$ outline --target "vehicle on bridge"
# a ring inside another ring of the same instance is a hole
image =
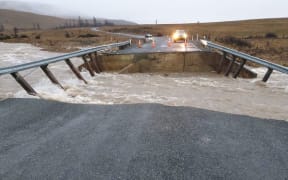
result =
[[[180,40],[182,40],[186,42],[187,38],[187,33],[183,30],[176,30],[172,37],[174,43]]]
[[[153,36],[150,34],[145,34],[145,40],[146,42],[153,41]]]

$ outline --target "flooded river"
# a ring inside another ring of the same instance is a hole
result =
[[[52,84],[40,69],[24,71],[21,73],[40,95],[41,98],[71,103],[100,104],[122,104],[145,103],[158,103],[173,106],[189,106],[218,111],[229,113],[246,115],[265,118],[288,120],[288,76],[274,71],[267,84],[260,81],[266,72],[266,68],[254,68],[253,70],[258,73],[258,79],[236,79],[224,77],[213,72],[207,73],[163,74],[131,74],[103,73],[91,78],[88,72],[81,72],[87,81],[88,79],[88,86],[77,79],[65,63],[61,62],[49,66],[54,74],[65,88],[64,90]],[[27,44],[12,44],[0,43],[0,67],[4,67],[56,56],[61,54],[42,51],[38,48]],[[10,75],[4,75],[0,77],[0,100],[11,97],[18,98],[39,98],[27,95]],[[81,59],[72,59],[72,62],[78,65],[82,63]]]

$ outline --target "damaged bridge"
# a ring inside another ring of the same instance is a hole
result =
[[[245,63],[249,61],[265,67],[268,69],[263,81],[266,82],[274,70],[288,74],[288,68],[235,50],[227,48],[211,42],[202,40],[203,47],[199,45],[200,41],[194,41],[182,43],[175,43],[171,44],[167,38],[159,37],[151,42],[145,43],[141,40],[135,43],[131,40],[123,42],[99,46],[70,53],[59,56],[41,60],[19,65],[10,67],[0,68],[0,76],[10,74],[21,86],[29,95],[37,95],[37,93],[29,83],[21,76],[20,72],[29,69],[40,68],[49,79],[53,83],[63,88],[59,81],[49,68],[49,64],[65,61],[67,65],[75,75],[79,79],[86,83],[88,83],[80,73],[83,68],[87,69],[92,77],[96,74],[103,72],[136,73],[171,73],[194,72],[216,72],[220,73],[224,71],[224,75],[228,77],[230,73],[235,79],[239,76],[245,78],[255,78],[257,75],[246,67]],[[80,57],[84,64],[76,68],[70,59]]]
[[[196,179],[257,179],[288,179],[288,122],[274,119],[264,119],[242,115],[232,115],[236,111],[226,113],[191,107],[145,103],[127,104],[75,104],[31,98],[13,98],[0,101],[0,179],[10,180],[21,179],[57,179],[61,180],[88,179]],[[167,38],[155,38],[155,41],[142,44],[142,41],[128,41],[100,46],[28,63],[10,67],[0,68],[0,76],[12,76],[30,95],[41,96],[35,90],[24,74],[25,70],[32,69],[41,69],[51,82],[63,88],[61,82],[60,75],[56,76],[52,64],[62,62],[60,72],[65,71],[65,67],[73,73],[68,74],[81,80],[84,86],[90,82],[89,90],[95,87],[87,78],[87,74],[96,77],[103,72],[134,73],[154,73],[209,72],[222,73],[227,76],[250,78],[257,76],[244,65],[248,62],[253,62],[268,69],[263,81],[268,80],[273,71],[277,71],[287,74],[287,68],[207,41],[202,41],[204,46],[198,41],[170,44]],[[204,94],[198,94],[191,83],[188,87],[188,93],[194,95],[183,97],[198,101],[193,96],[200,96],[199,100],[209,104],[205,89],[212,88],[211,96],[217,96],[214,86],[202,87]],[[220,99],[232,109],[239,109],[229,102],[233,97],[212,98],[213,103]],[[286,114],[284,98],[281,93],[275,100],[284,99],[276,108],[283,107],[280,111],[268,111]],[[234,95],[237,102],[244,93],[248,94],[255,89]],[[271,106],[264,103],[265,107],[259,105],[260,114]],[[245,110],[254,108],[244,99]],[[101,95],[115,89],[111,87],[99,92]],[[265,102],[274,103],[269,101],[277,96],[273,96]],[[218,92],[222,93],[224,89],[218,88]],[[158,86],[163,89],[168,86]],[[256,91],[250,97],[260,92]],[[94,78],[98,82],[102,79]],[[157,97],[158,93],[150,97]],[[175,93],[180,93],[177,88]]]

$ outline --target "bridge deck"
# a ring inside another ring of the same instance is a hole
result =
[[[195,44],[195,42],[189,41],[185,46],[185,43],[184,42],[172,43],[168,44],[169,40],[167,37],[155,37],[154,39],[155,41],[154,45],[152,41],[151,41],[144,43],[140,39],[141,44],[139,46],[139,40],[136,40],[135,44],[131,48],[127,48],[119,51],[116,53],[121,54],[131,54],[144,53],[163,52],[188,52],[201,51]]]

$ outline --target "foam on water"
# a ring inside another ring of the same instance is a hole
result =
[[[282,73],[275,71],[274,70],[268,81],[268,83],[265,83],[260,79],[264,77],[267,70],[266,68],[253,68],[252,70],[256,72],[258,74],[258,78],[255,80],[253,81],[252,79],[252,82],[257,83],[259,85],[271,88],[276,89],[284,90],[284,92],[287,92],[288,86],[288,76]]]
[[[73,77],[60,80],[64,86],[64,90],[52,84],[46,79],[41,79],[41,81],[33,85],[34,89],[40,94],[40,98],[72,103],[99,104],[116,104],[147,103],[158,103],[175,106],[190,106],[232,113],[244,114],[262,117],[281,118],[287,118],[286,111],[288,107],[287,99],[288,97],[287,93],[279,89],[277,90],[250,82],[250,80],[236,80],[228,78],[215,78],[221,81],[217,82],[211,74],[209,79],[193,74],[189,77],[182,77],[181,74],[173,74],[169,77],[160,75],[138,74],[123,75],[103,73],[93,78],[88,76],[88,72],[83,73],[89,84],[87,85]],[[22,89],[20,92],[16,93],[15,97],[29,97]]]
[[[0,55],[1,53],[0,60],[0,67],[4,67],[12,65],[16,65],[46,58],[56,56],[61,54],[59,53],[54,53],[43,51],[41,51],[41,48],[36,47],[29,44],[19,43],[20,44],[8,43],[4,43],[0,42]]]

